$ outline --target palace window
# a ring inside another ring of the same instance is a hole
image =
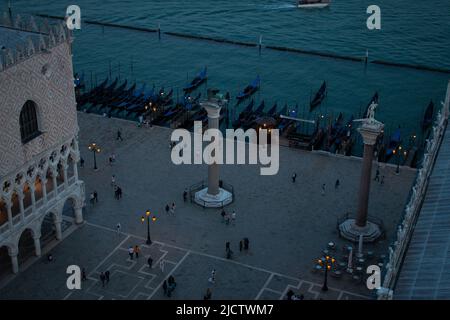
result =
[[[29,142],[36,137],[41,133],[38,128],[38,122],[37,117],[36,104],[32,101],[28,100],[22,108],[20,115],[20,125],[21,139],[23,143]]]

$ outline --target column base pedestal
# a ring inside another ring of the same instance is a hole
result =
[[[233,201],[233,197],[232,193],[231,193],[226,190],[219,188],[219,193],[216,195],[211,195],[207,193],[208,189],[209,188],[205,188],[195,193],[194,201],[198,204],[204,207],[211,208],[218,208],[223,207],[229,204]]]
[[[360,227],[355,224],[355,219],[350,218],[342,222],[339,226],[339,231],[341,236],[346,239],[354,242],[358,242],[361,234],[364,242],[374,242],[383,235],[383,231],[379,225],[369,221],[368,220],[365,227]]]

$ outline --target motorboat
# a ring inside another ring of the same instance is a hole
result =
[[[298,0],[297,5],[298,8],[323,8],[329,6],[329,5],[331,2],[331,0]]]

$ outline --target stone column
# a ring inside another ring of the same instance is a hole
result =
[[[66,189],[68,186],[68,166],[65,162],[62,166],[63,169],[64,183]]]
[[[73,169],[74,171],[75,183],[78,179],[78,160],[74,161],[73,164],[74,168]]]
[[[41,184],[43,195],[43,202],[44,204],[47,203],[47,191],[46,186],[47,182],[47,178],[43,179],[41,177]]]
[[[19,272],[18,255],[18,249],[16,248],[14,249],[9,249],[9,255],[11,259],[12,268],[12,272],[15,274],[17,274]]]
[[[219,168],[219,163],[208,161],[204,161],[208,163],[208,182],[207,187],[200,190],[195,193],[194,201],[204,207],[223,207],[231,203],[233,199],[233,194],[230,192],[220,187]],[[208,99],[200,104],[207,111],[208,117],[208,130],[219,130],[219,125],[221,106],[227,100],[223,100],[216,90],[210,89],[208,92]],[[211,151],[216,153],[218,145],[220,150],[223,150],[223,141],[216,141],[215,139],[220,137],[221,134],[217,135],[213,132],[212,138],[217,145]],[[216,154],[210,154],[214,158]],[[222,157],[223,155],[216,155]]]
[[[368,209],[371,179],[372,167],[374,148],[377,138],[383,130],[384,125],[373,118],[366,120],[358,130],[363,138],[364,148],[358,198],[358,206],[355,218],[349,218],[340,224],[339,228],[341,236],[349,240],[356,242],[362,238],[362,241],[367,242],[372,242],[379,238],[382,233],[380,226],[368,220]]]
[[[40,237],[40,233],[38,236],[37,234],[33,236],[34,243],[35,249],[35,254],[38,258],[41,254],[41,250]]]
[[[355,224],[359,227],[365,227],[367,222],[368,208],[370,189],[371,178],[374,147],[377,138],[381,132],[381,130],[372,130],[374,129],[364,125],[358,129],[363,138],[364,148],[362,168],[359,187],[358,206]]]
[[[56,238],[57,240],[61,240],[62,238],[62,222],[58,220],[55,220],[55,224],[56,234]]]
[[[13,224],[12,209],[12,205],[11,201],[7,201],[6,204],[7,209],[8,223],[9,229],[12,230],[13,228]]]
[[[19,192],[18,195],[19,206],[20,210],[21,220],[24,221],[25,219],[25,215],[24,202],[23,204],[24,197],[23,192]]]
[[[52,175],[53,185],[55,197],[56,197],[58,193],[57,176],[57,170],[52,170]]]
[[[216,162],[212,164],[209,164],[208,169],[208,189],[207,193],[214,196],[219,193],[219,166]],[[219,129],[219,120],[221,107],[217,103],[207,102],[202,104],[208,114],[208,129]]]
[[[83,208],[82,205],[76,205],[74,208],[75,219],[75,223],[78,224],[79,224],[83,223],[82,208]]]
[[[33,183],[29,185],[31,194],[32,208],[34,209],[32,209],[34,212],[36,205],[35,188],[35,187],[34,183]]]

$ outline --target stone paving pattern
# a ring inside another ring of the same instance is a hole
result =
[[[259,176],[259,165],[221,165],[221,178],[234,186],[236,195],[235,202],[225,209],[229,212],[235,208],[237,214],[236,225],[226,225],[221,221],[220,210],[206,209],[182,200],[183,189],[207,177],[206,165],[175,166],[171,163],[169,144],[170,130],[165,128],[137,128],[134,123],[79,113],[80,137],[80,149],[86,165],[79,170],[81,178],[86,182],[86,194],[97,190],[100,202],[94,205],[86,204],[85,217],[88,222],[74,232],[52,250],[55,260],[51,265],[42,259],[23,272],[4,288],[0,290],[0,298],[71,299],[164,299],[160,284],[172,271],[178,285],[171,299],[201,299],[209,284],[208,279],[213,268],[217,269],[217,282],[212,287],[213,299],[281,299],[289,288],[312,299],[356,299],[372,296],[363,284],[356,284],[346,278],[339,279],[329,278],[329,291],[324,295],[320,290],[324,274],[310,272],[314,262],[329,241],[335,241],[339,247],[335,256],[340,259],[341,246],[348,243],[338,238],[336,227],[337,218],[356,209],[357,191],[361,166],[360,159],[343,158],[284,148],[280,148],[280,172],[274,176]],[[383,219],[386,227],[387,239],[365,248],[384,253],[400,216],[415,174],[413,170],[401,168],[401,175],[395,175],[395,168],[387,166],[380,169],[385,178],[385,184],[372,183],[369,213]],[[82,290],[70,292],[65,285],[65,269],[70,263],[86,267],[89,277]],[[166,260],[164,274],[157,265],[150,271],[144,257],[132,262],[128,260],[127,247],[135,244],[140,244],[143,256],[152,255],[155,265],[160,258]],[[150,247],[145,246],[146,226],[139,221],[147,208],[158,217],[151,225],[151,235],[154,242]],[[97,157],[99,171],[93,171],[93,159],[87,148],[88,143],[96,141],[103,150]],[[123,199],[114,200],[111,175],[116,174],[116,182],[123,190]],[[103,289],[99,281],[99,273],[108,269],[111,273],[111,282]],[[250,251],[245,254],[239,252],[238,243],[244,236],[250,238]],[[235,255],[233,261],[225,260],[225,244],[229,240]],[[177,208],[174,215],[165,215],[164,206],[174,201]],[[108,163],[108,157],[113,151],[116,155],[116,162],[112,167]],[[117,128],[121,128],[124,141],[115,141]],[[294,171],[299,175],[294,185],[290,178]],[[123,232],[119,235],[114,228],[119,221]],[[334,190],[334,181],[340,178],[340,189]],[[326,194],[321,196],[322,183],[326,183]]]

